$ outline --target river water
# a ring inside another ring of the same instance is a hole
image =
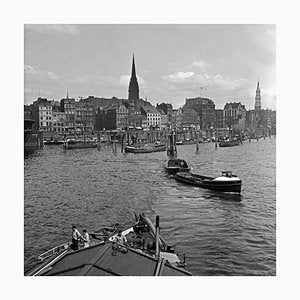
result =
[[[63,150],[61,146],[46,146],[29,157],[25,158],[24,175],[25,200],[24,198],[24,264],[25,270],[33,265],[37,256],[52,247],[70,240],[71,224],[77,224],[79,230],[85,229],[92,231],[117,221],[124,228],[132,224],[134,220],[134,212],[145,212],[154,222],[156,214],[160,215],[161,234],[169,244],[175,245],[177,251],[185,254],[189,271],[196,275],[276,275],[276,139],[272,137],[258,140],[246,141],[240,146],[215,149],[214,143],[200,144],[200,151],[196,153],[196,145],[186,145],[178,146],[178,157],[186,159],[193,166],[193,172],[205,175],[218,176],[224,170],[230,170],[243,180],[241,196],[219,193],[185,185],[174,180],[165,173],[164,167],[168,156],[163,152],[144,154],[122,154],[119,147],[115,154],[110,146],[103,146],[101,150],[93,149]]]

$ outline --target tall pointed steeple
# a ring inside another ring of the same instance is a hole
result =
[[[255,100],[255,110],[261,110],[261,97],[260,92],[259,81],[258,79],[257,86]]]
[[[69,99],[68,91],[68,87],[67,89],[67,98],[65,99]]]
[[[130,80],[128,92],[128,98],[130,106],[135,108],[136,106],[136,102],[139,98],[139,88],[137,79],[136,75],[135,64],[134,55],[133,53],[132,66],[131,76]]]
[[[134,54],[133,52],[132,68],[131,77],[136,77],[135,65]]]

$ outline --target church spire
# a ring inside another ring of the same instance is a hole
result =
[[[137,99],[138,101],[139,99],[139,88],[137,79],[136,75],[135,64],[134,55],[133,53],[132,66],[132,70],[131,75],[128,92],[128,98],[130,106],[136,108]]]
[[[132,77],[136,78],[135,63],[134,57],[134,53],[133,52],[132,66],[131,78],[134,78]]]
[[[255,110],[261,110],[261,99],[260,90],[259,83],[259,79],[258,79],[256,92],[255,101]]]
[[[69,99],[68,91],[68,87],[67,90],[67,99]]]

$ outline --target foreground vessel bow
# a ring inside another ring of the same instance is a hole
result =
[[[107,240],[102,240],[90,247],[81,249],[76,251],[65,250],[50,257],[44,263],[37,266],[25,273],[25,275],[32,276],[118,276],[122,275],[129,276],[186,276],[192,274],[185,270],[185,263],[179,259],[179,255],[175,254],[174,248],[166,243],[159,233],[159,223],[158,221],[155,228],[152,223],[143,213],[136,218],[136,223],[131,227],[121,232],[127,239],[127,245],[120,245],[115,243],[115,235],[113,235]]]

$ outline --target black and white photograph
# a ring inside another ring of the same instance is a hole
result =
[[[239,25],[213,24],[148,25],[136,24],[86,25],[64,24],[24,24],[25,79],[24,102],[24,254],[25,276],[192,276],[276,275],[276,120],[275,65],[276,26],[272,24]]]
[[[266,0],[240,1],[137,1],[42,1],[12,1],[3,5],[1,23],[1,75],[3,104],[1,151],[2,164],[1,254],[3,265],[1,282],[3,299],[150,299],[222,299],[238,300],[300,298],[297,288],[299,209],[297,188],[299,157],[297,127],[299,104],[297,97],[299,54],[297,10],[291,1],[275,3]]]

